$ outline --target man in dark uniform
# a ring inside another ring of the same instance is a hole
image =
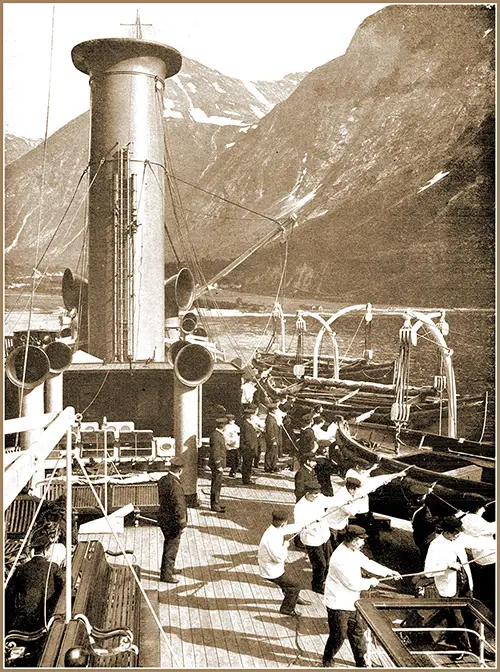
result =
[[[185,496],[180,480],[183,464],[181,457],[176,456],[171,460],[169,472],[158,481],[158,489],[159,505],[158,522],[164,538],[163,551],[160,572],[160,580],[169,583],[178,583],[179,579],[174,575],[179,572],[175,568],[175,562],[180,543],[181,535],[187,524],[187,508]]]
[[[210,501],[212,511],[221,512],[225,511],[225,506],[220,504],[220,495],[222,484],[223,471],[226,465],[226,447],[223,429],[227,422],[227,417],[221,417],[216,419],[216,426],[210,437],[210,443],[209,464],[212,474]]]
[[[338,469],[338,466],[336,462],[328,457],[326,447],[320,445],[315,454],[316,463],[314,468],[314,472],[321,487],[321,492],[326,496],[334,496],[333,488],[331,478],[332,475],[337,473]]]
[[[306,486],[312,483],[316,486],[320,487],[320,484],[317,479],[315,472],[316,458],[315,453],[307,453],[301,456],[301,465],[297,471],[294,478],[295,484],[295,497],[297,503],[305,494],[306,490]]]
[[[268,413],[266,419],[265,430],[266,448],[264,464],[264,471],[267,473],[274,473],[278,471],[278,455],[280,450],[281,436],[281,429],[278,423],[276,415],[276,410],[278,406],[277,402],[272,402],[268,404]]]
[[[312,413],[306,413],[301,418],[301,426],[298,444],[299,460],[301,455],[312,452],[316,452],[318,445],[312,428],[313,422],[313,417]]]
[[[244,410],[244,416],[241,423],[240,430],[240,448],[242,460],[242,480],[243,484],[251,484],[252,468],[254,458],[259,446],[258,436],[253,419],[257,411],[257,407],[250,403]]]
[[[27,632],[34,632],[44,627],[51,617],[64,585],[64,573],[58,565],[47,560],[45,554],[48,550],[51,542],[47,534],[41,534],[33,539],[31,543],[34,555],[29,561],[17,567],[5,591],[5,604],[6,632],[13,630],[19,630]]]
[[[286,395],[285,399],[280,402],[278,407],[281,412],[286,414],[282,422],[282,439],[283,455],[294,455],[295,449],[293,439],[293,423],[290,416],[294,408],[294,396]]]
[[[433,515],[426,501],[424,495],[421,500],[422,504],[414,513],[411,520],[413,536],[414,541],[419,550],[422,562],[424,563],[430,543],[437,535],[437,525],[439,518]]]

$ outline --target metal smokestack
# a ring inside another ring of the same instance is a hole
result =
[[[164,362],[165,303],[164,288],[164,185],[163,102],[164,80],[176,74],[181,69],[182,57],[177,50],[159,43],[127,38],[111,38],[83,42],[72,49],[72,59],[76,68],[90,76],[91,98],[91,141],[90,156],[88,309],[89,321],[89,353],[109,362],[152,359]]]

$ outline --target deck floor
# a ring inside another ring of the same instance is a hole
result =
[[[270,475],[258,470],[254,475],[255,485],[244,486],[239,478],[224,478],[222,499],[227,508],[224,514],[212,512],[209,506],[209,470],[201,474],[198,483],[199,507],[189,509],[189,524],[182,537],[176,564],[182,571],[179,584],[167,584],[158,580],[163,542],[161,531],[154,525],[126,526],[120,538],[125,548],[134,550],[134,562],[141,567],[141,582],[157,613],[165,635],[160,636],[153,620],[146,641],[155,642],[155,634],[159,640],[157,658],[151,648],[146,654],[147,666],[167,668],[254,668],[319,667],[328,631],[326,612],[321,596],[310,590],[311,568],[306,553],[289,547],[289,566],[302,589],[301,595],[312,603],[307,606],[299,606],[300,617],[289,617],[278,613],[282,597],[280,589],[258,575],[257,549],[261,536],[270,523],[271,511],[278,505],[289,507],[291,515],[295,501],[293,471]],[[394,528],[384,534],[384,549],[391,551],[382,562],[401,571],[415,571],[407,567],[414,561],[416,549],[408,545],[409,534]],[[350,647],[345,641],[335,659],[339,668],[355,666]],[[81,540],[98,539],[110,550],[119,550],[116,538],[110,534],[79,535]],[[389,667],[384,652],[377,650],[373,666]]]

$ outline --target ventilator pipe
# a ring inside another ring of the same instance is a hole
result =
[[[50,371],[50,361],[45,351],[41,347],[30,345],[23,345],[14,349],[7,358],[5,365],[6,375],[13,384],[25,391],[32,390],[44,382]]]
[[[188,345],[188,342],[181,340],[179,340],[172,343],[169,347],[166,353],[167,361],[170,365],[174,366],[175,361],[177,356],[181,349]]]
[[[59,412],[63,410],[63,378],[62,373],[70,366],[72,359],[72,349],[66,344],[59,341],[53,341],[44,348],[45,352],[49,359],[50,365],[50,370],[45,383],[45,412]]]
[[[44,389],[42,384],[50,373],[50,361],[45,351],[41,347],[30,345],[23,345],[13,350],[7,358],[5,366],[7,376],[14,385],[22,390],[22,396],[19,414],[23,417],[32,417],[44,415]],[[20,448],[27,449],[33,443],[40,440],[43,433],[43,428],[20,432]]]
[[[71,270],[68,268],[63,272],[62,285],[62,299],[66,310],[71,311],[73,308],[78,310],[83,303],[87,303],[88,299],[88,282],[84,279],[73,274]]]
[[[72,314],[72,337],[87,349],[88,347],[88,281],[78,276],[74,275],[68,267],[63,273],[62,284],[62,299],[66,310]]]
[[[190,334],[194,332],[196,328],[198,319],[196,314],[193,312],[187,312],[182,318],[180,327],[182,332],[185,334]]]
[[[199,344],[187,343],[184,347],[180,348],[175,358],[174,367],[174,376],[185,386],[190,387],[194,387],[205,382],[210,376],[213,370],[214,362],[212,355],[208,349]]]
[[[173,390],[175,454],[183,459],[183,469],[181,481],[188,505],[197,506],[198,447],[201,442],[200,424],[201,410],[201,386],[210,376],[213,370],[214,362],[210,351],[198,344],[185,343],[179,347],[174,362],[174,383]]]
[[[165,318],[177,317],[180,310],[189,310],[193,301],[195,284],[193,275],[188,268],[182,268],[178,273],[165,281]]]
[[[204,339],[208,338],[208,334],[207,330],[203,327],[196,327],[192,333],[193,336],[200,338],[204,338]]]

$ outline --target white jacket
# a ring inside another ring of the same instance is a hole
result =
[[[239,448],[240,442],[240,428],[235,422],[231,421],[224,426],[223,431],[224,436],[227,450],[233,450]]]
[[[362,497],[358,495],[358,491],[353,495],[349,493],[346,487],[342,485],[334,494],[333,498],[328,498],[333,500],[326,518],[328,527],[335,530],[341,530],[345,528],[348,523],[349,517],[353,516],[357,513],[361,513],[359,506],[362,501]]]
[[[474,536],[491,535],[496,534],[496,522],[488,522],[480,515],[473,513],[466,513],[461,519],[463,527],[465,533]]]
[[[266,530],[261,540],[258,551],[259,572],[262,577],[268,579],[281,577],[285,570],[285,562],[287,557],[289,542],[284,540],[284,535],[293,534],[299,531],[299,527],[292,524],[279,527],[272,525]]]
[[[300,533],[300,538],[303,544],[310,546],[319,546],[326,542],[330,536],[330,530],[329,525],[325,516],[325,511],[335,503],[335,497],[327,497],[320,493],[313,501],[309,501],[304,495],[295,505],[294,510],[294,521],[300,528],[309,526]]]
[[[470,550],[473,558],[477,565],[482,566],[488,565],[496,563],[496,548],[497,550],[496,538],[491,534],[476,536],[470,534],[462,533],[459,538],[460,542],[464,548]]]
[[[366,570],[375,575],[384,577],[393,574],[392,570],[371,560],[359,550],[355,550],[342,543],[335,549],[330,559],[329,568],[325,583],[324,603],[329,609],[355,611],[355,603],[360,597],[360,591],[369,589],[372,585],[371,579],[362,577],[361,568]]]
[[[455,597],[457,593],[457,571],[452,569],[448,569],[451,564],[458,562],[463,564],[467,562],[467,555],[461,541],[461,534],[453,540],[446,539],[441,533],[434,539],[430,543],[424,565],[424,570],[428,576],[432,576],[434,580],[439,595],[443,597]],[[467,563],[464,568],[468,578],[470,588],[472,589],[473,585],[470,567]],[[435,575],[430,573],[439,570],[446,570],[441,573]]]

